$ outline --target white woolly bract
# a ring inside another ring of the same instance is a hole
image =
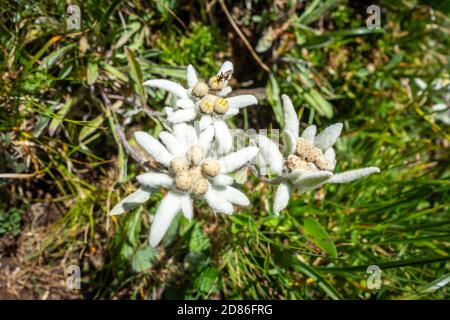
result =
[[[123,199],[110,211],[109,215],[119,215],[140,205],[144,203],[149,200],[151,195],[154,190],[149,188],[143,188],[141,187]]]
[[[178,195],[170,191],[163,199],[160,204],[153,219],[150,230],[149,237],[149,242],[152,247],[156,247],[159,243],[167,231],[172,221],[176,214],[180,211],[181,207],[181,197]]]
[[[299,135],[299,121],[297,115],[297,114],[290,99],[287,95],[282,95],[283,108],[284,122],[284,131],[290,134],[290,136],[297,138]]]
[[[301,136],[301,137],[305,139],[311,143],[314,144],[316,132],[317,129],[315,125],[310,125],[304,130]]]
[[[170,188],[173,184],[173,180],[169,175],[162,173],[152,172],[148,172],[137,176],[136,179],[140,184],[154,188],[164,187],[166,188]]]
[[[340,135],[342,130],[343,124],[341,123],[336,123],[326,128],[314,138],[314,145],[324,151],[334,145],[337,139]]]
[[[171,161],[173,157],[163,145],[156,139],[147,133],[142,131],[138,131],[134,133],[135,141],[150,155],[158,162],[162,164],[167,167],[169,166]]]
[[[195,119],[197,115],[197,112],[192,108],[190,109],[184,109],[176,111],[170,114],[168,114],[167,119],[170,122],[176,123],[183,122],[187,122],[191,121]]]
[[[181,196],[181,210],[183,214],[186,219],[191,220],[193,217],[193,201],[191,197],[188,195],[186,194]]]
[[[179,98],[188,98],[188,96],[185,88],[184,88],[179,84],[168,80],[162,79],[156,79],[152,80],[148,80],[143,83],[143,85],[147,86],[164,90],[169,92],[173,94]]]
[[[214,128],[215,132],[215,137],[217,144],[217,152],[220,154],[225,154],[229,152],[231,150],[232,146],[232,138],[231,133],[228,127],[224,121],[222,120],[214,120],[213,123]]]
[[[227,186],[223,187],[214,187],[214,189],[219,196],[232,203],[241,206],[247,206],[251,203],[250,202],[246,195],[244,194],[240,191],[230,186]]]
[[[191,88],[195,86],[195,85],[198,81],[197,74],[195,69],[191,64],[189,65],[188,66],[186,72],[187,82],[189,87]]]
[[[293,180],[292,184],[302,192],[307,191],[313,190],[313,189],[317,188],[326,181],[333,175],[331,172],[325,171],[318,171],[314,172],[305,172],[300,175]]]
[[[176,137],[172,134],[168,132],[164,131],[159,134],[160,141],[161,140],[169,152],[174,156],[180,155],[185,153],[187,148],[188,147],[184,144],[180,143]]]
[[[279,215],[279,212],[285,208],[288,204],[292,191],[292,187],[290,183],[286,181],[286,182],[281,183],[277,188],[274,201],[273,208],[275,215]]]
[[[380,169],[377,167],[366,167],[368,168],[364,168],[353,170],[347,171],[342,173],[336,174],[331,178],[326,182],[328,183],[345,183],[350,182],[363,177],[369,175],[373,173],[379,173]]]
[[[233,205],[229,202],[223,198],[218,195],[216,191],[213,190],[213,188],[209,188],[204,197],[210,207],[212,208],[215,213],[224,213],[230,215],[233,213]]]
[[[247,107],[248,106],[257,104],[258,102],[255,96],[251,95],[238,95],[240,96],[236,96],[228,98],[227,98],[230,108],[234,108],[238,109]]]
[[[258,152],[258,147],[247,147],[242,149],[228,155],[220,159],[219,160],[221,167],[221,173],[227,173],[233,172],[241,167],[246,164],[255,157]]]
[[[283,167],[284,160],[283,156],[279,150],[277,145],[270,139],[262,135],[257,136],[259,151],[264,159],[268,162],[271,172],[277,174],[281,174]]]

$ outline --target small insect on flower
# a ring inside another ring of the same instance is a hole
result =
[[[208,84],[211,90],[216,91],[222,90],[224,87],[224,80],[219,76],[214,76],[209,79]]]

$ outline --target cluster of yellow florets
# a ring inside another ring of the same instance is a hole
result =
[[[314,146],[307,140],[303,138],[298,138],[296,146],[295,153],[288,156],[286,163],[287,168],[293,171],[300,169],[309,171],[311,168],[310,164],[314,164],[318,169],[323,170],[331,170],[331,165],[329,161],[324,157],[322,150]]]
[[[209,79],[207,83],[203,81],[198,81],[193,88],[192,91],[193,96],[200,99],[199,106],[200,111],[206,114],[210,114],[214,112],[218,114],[225,114],[229,109],[229,104],[227,100],[216,95],[224,88],[225,84],[225,79],[220,76],[214,76]]]
[[[220,163],[216,160],[205,160],[205,150],[200,146],[196,145],[192,145],[187,152],[185,157],[178,157],[172,160],[170,166],[170,170],[174,178],[175,186],[181,191],[186,192],[190,191],[195,195],[200,196],[205,194],[208,190],[209,184],[207,178],[217,176],[220,172]]]

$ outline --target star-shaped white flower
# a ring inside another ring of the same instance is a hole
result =
[[[286,145],[285,158],[273,141],[262,135],[258,135],[258,145],[260,149],[260,154],[265,161],[269,166],[271,172],[280,176],[275,180],[280,183],[276,192],[273,208],[275,214],[277,214],[287,206],[290,197],[294,189],[304,192],[316,189],[327,183],[346,183],[370,174],[380,172],[380,169],[376,167],[371,167],[348,171],[342,173],[334,174],[333,171],[336,165],[336,157],[333,146],[341,133],[342,127],[341,123],[334,124],[326,128],[316,136],[316,126],[312,125],[306,128],[300,136],[299,133],[299,121],[296,113],[291,101],[287,95],[282,95],[285,126],[284,127],[284,134]]]
[[[159,140],[144,132],[136,132],[134,136],[138,144],[162,166],[160,172],[147,172],[136,177],[141,186],[139,189],[122,200],[111,210],[110,215],[118,215],[149,200],[151,194],[162,187],[168,189],[168,193],[160,203],[153,220],[149,237],[150,245],[154,247],[159,243],[169,227],[175,215],[181,211],[188,220],[193,218],[193,198],[204,199],[215,213],[224,213],[229,215],[233,213],[233,204],[241,206],[248,206],[250,201],[243,193],[231,186],[233,182],[233,178],[227,174],[234,172],[256,156],[258,152],[258,147],[247,147],[216,160],[210,149],[215,129],[211,127],[199,133],[192,126],[182,123],[174,126],[172,133],[165,131],[160,133]]]
[[[193,121],[199,118],[199,127],[202,131],[212,126],[215,132],[215,136],[218,146],[218,152],[221,154],[227,154],[232,148],[232,137],[228,127],[225,122],[226,119],[239,113],[239,110],[248,106],[257,104],[257,100],[255,96],[251,95],[242,95],[231,97],[226,96],[232,91],[228,83],[234,71],[233,65],[230,61],[226,61],[222,65],[218,73],[206,82],[199,79],[193,65],[187,66],[187,78],[188,88],[185,88],[179,84],[165,79],[156,79],[144,81],[144,85],[165,90],[173,94],[176,98],[175,106],[166,108],[167,116],[167,120],[172,123],[177,123]]]

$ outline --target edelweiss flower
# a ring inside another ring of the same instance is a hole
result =
[[[313,190],[320,187],[326,183],[344,183],[349,182],[370,174],[380,172],[380,169],[376,167],[369,167],[337,174],[333,174],[336,164],[335,153],[333,146],[341,133],[342,127],[341,122],[328,127],[316,136],[316,126],[312,125],[306,128],[300,137],[299,134],[299,121],[296,113],[291,101],[288,96],[282,95],[283,109],[285,122],[284,133],[287,143],[286,158],[284,158],[281,152],[273,141],[264,136],[258,135],[258,144],[262,158],[268,163],[270,171],[280,176],[275,180],[281,182],[277,189],[274,202],[273,211],[278,215],[280,211],[286,207],[293,189],[297,189],[301,192]]]
[[[222,65],[218,73],[206,82],[198,79],[196,71],[192,65],[187,66],[187,79],[188,87],[187,89],[177,83],[163,79],[157,79],[145,81],[144,85],[165,90],[172,93],[177,99],[175,103],[175,109],[170,107],[166,109],[168,121],[173,123],[188,122],[200,118],[199,127],[202,131],[212,126],[215,132],[215,136],[218,146],[218,153],[223,154],[228,153],[232,147],[232,136],[224,120],[239,113],[239,109],[252,105],[257,104],[257,100],[255,96],[251,95],[242,95],[225,98],[231,91],[231,87],[227,84],[234,72],[233,65],[230,61],[226,61]]]
[[[211,127],[198,134],[193,127],[183,123],[174,125],[172,133],[165,131],[160,133],[159,138],[162,143],[145,132],[135,132],[135,138],[138,144],[162,166],[161,172],[149,172],[139,175],[137,179],[141,186],[138,190],[125,198],[112,209],[109,215],[117,215],[145,202],[150,198],[151,194],[161,187],[168,189],[168,193],[161,202],[153,220],[149,236],[150,244],[154,247],[159,243],[169,227],[175,215],[181,211],[186,218],[190,220],[193,216],[193,198],[205,199],[215,213],[233,214],[233,204],[242,206],[246,206],[250,203],[248,198],[241,192],[231,186],[233,178],[227,174],[235,171],[254,158],[258,151],[258,147],[248,147],[218,159],[211,156],[210,147],[214,134],[214,129]]]

